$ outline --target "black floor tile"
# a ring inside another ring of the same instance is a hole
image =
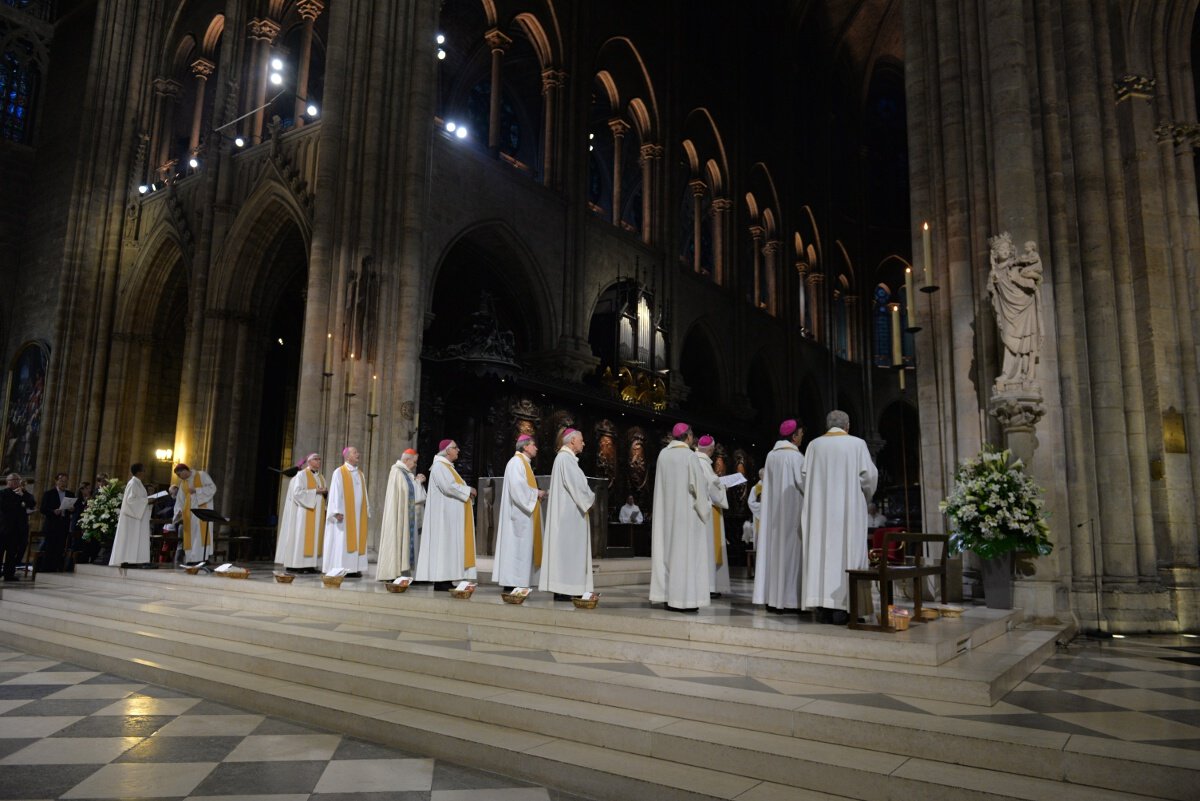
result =
[[[12,700],[39,699],[63,689],[64,685],[59,684],[53,685],[38,685],[17,684],[13,685],[0,685],[0,700]]]
[[[25,747],[39,741],[39,738],[32,738],[28,739],[22,738],[0,738],[0,759],[20,750]]]
[[[3,716],[88,716],[114,703],[114,699],[43,699],[24,705],[7,713]],[[64,689],[64,685],[59,685],[58,690]]]
[[[535,785],[496,774],[439,761],[435,763],[431,788],[433,790],[457,790],[535,787]]]
[[[126,752],[113,762],[166,763],[204,762],[222,762],[244,738],[240,736],[201,736],[181,737],[159,736],[149,737]]]
[[[327,765],[327,761],[282,761],[278,762],[253,762],[221,763],[192,792],[192,796],[225,795],[251,795],[312,793]]]
[[[56,799],[102,767],[97,765],[0,765],[0,799]]]
[[[304,725],[276,718],[266,718],[251,734],[258,735],[281,735],[304,734],[331,734],[336,733],[316,726]]]
[[[148,737],[176,718],[172,716],[129,716],[113,715],[88,717],[66,727],[51,736],[57,737]]]
[[[202,700],[181,714],[185,716],[198,715],[243,715],[247,713],[243,710],[239,709],[216,702],[207,700]]]
[[[1024,691],[1013,691],[1002,699],[1007,703],[1040,713],[1111,712],[1128,711],[1123,707],[1066,692]]]
[[[134,679],[108,674],[101,674],[80,683],[82,684],[143,684],[143,682]]]
[[[410,759],[425,758],[421,755],[352,738],[344,737],[332,756],[332,760],[374,759]]]
[[[1111,739],[1115,739],[1103,733],[1037,713],[1027,714],[997,715],[980,715],[954,716],[959,719],[979,721],[989,723],[1017,726],[1023,728],[1037,729],[1068,734],[1076,734]]]
[[[1168,740],[1146,741],[1139,741],[1145,744],[1181,749],[1193,752],[1200,752],[1200,739],[1190,739],[1188,740]]]
[[[1038,685],[1060,690],[1078,690],[1129,689],[1129,685],[1121,684],[1098,677],[1068,673],[1036,673],[1029,676],[1027,681]]]
[[[399,791],[401,792],[377,793],[332,793],[314,794],[310,795],[310,801],[429,801],[432,794],[428,791]],[[486,801],[484,798],[479,801]]]
[[[1177,710],[1149,710],[1145,713],[1176,722],[1200,728],[1200,709],[1181,709]]]

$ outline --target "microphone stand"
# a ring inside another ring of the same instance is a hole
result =
[[[1096,617],[1096,628],[1083,631],[1084,636],[1089,639],[1103,641],[1112,639],[1113,635],[1102,628],[1101,615],[1101,596],[1100,573],[1101,569],[1097,543],[1092,525],[1093,517],[1076,524],[1077,529],[1088,526],[1089,534],[1092,540],[1094,590],[1096,607],[1095,611]]]

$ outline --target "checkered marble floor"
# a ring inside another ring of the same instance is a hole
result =
[[[511,779],[239,709],[175,691],[0,647],[0,799],[184,799],[273,801],[578,801],[578,797]]]

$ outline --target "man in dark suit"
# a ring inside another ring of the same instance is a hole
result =
[[[10,473],[7,477],[7,486],[0,491],[0,547],[3,551],[3,581],[16,581],[16,566],[23,559],[28,540],[28,517],[36,507],[36,502],[32,495],[25,490],[24,480],[20,474]]]
[[[55,572],[62,570],[71,521],[71,506],[64,507],[65,499],[74,499],[74,494],[67,490],[67,474],[60,472],[55,475],[55,485],[43,494],[39,507],[43,520],[42,531],[43,537],[38,571]]]

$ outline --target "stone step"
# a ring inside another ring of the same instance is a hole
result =
[[[871,710],[862,707],[663,679],[553,663],[541,664],[506,656],[377,639],[237,618],[236,624],[248,645],[225,639],[233,622],[226,617],[165,609],[139,611],[128,602],[110,600],[113,620],[87,618],[96,604],[84,606],[51,593],[38,592],[35,604],[4,604],[0,611],[9,620],[54,631],[93,636],[145,653],[161,653],[279,680],[291,678],[321,689],[337,688],[359,697],[395,703],[631,752],[657,756],[696,766],[736,764],[752,778],[786,783],[801,775],[804,786],[868,797],[882,767],[890,773],[911,757],[1003,770],[1018,765],[1021,773],[1055,781],[1072,774],[1078,781],[1134,791],[1147,787],[1133,772],[1113,770],[1113,746],[1102,739],[1091,745],[1099,754],[1075,753],[1067,735],[1036,732],[982,723],[910,714],[911,724],[871,719]],[[1192,786],[1197,774],[1168,767],[1179,754],[1149,754],[1145,759],[1163,773],[1162,797],[1183,798],[1168,789]],[[403,670],[420,657],[431,674]],[[474,667],[470,680],[457,678],[462,667]],[[928,731],[932,719],[942,730]],[[817,732],[821,741],[807,740]]]
[[[273,661],[312,681],[316,662],[292,662],[301,654],[277,652],[259,645],[199,636],[173,636],[171,631],[150,632],[121,620],[84,619],[1,603],[0,632],[17,647],[58,656],[113,672],[209,695],[271,714],[283,715],[408,749],[413,749],[600,798],[799,798],[798,790],[868,799],[920,797],[966,799],[1024,798],[1063,801],[1136,797],[1108,790],[921,759],[682,720],[630,713],[585,703],[568,706],[530,694],[478,690],[472,717],[417,708],[381,697],[404,685],[380,671],[334,689],[247,672],[248,666]],[[219,651],[242,667],[146,649],[155,640],[166,651],[209,655]],[[409,699],[450,692],[449,684],[411,688]],[[737,766],[738,774],[711,770],[710,765]],[[121,641],[120,632],[133,636],[142,647]],[[333,678],[348,679],[328,664]],[[998,789],[1016,784],[1018,794]],[[558,735],[541,730],[560,726]]]

